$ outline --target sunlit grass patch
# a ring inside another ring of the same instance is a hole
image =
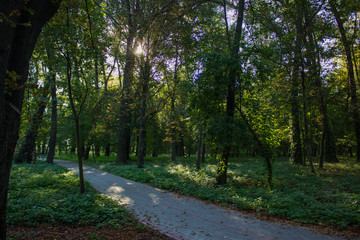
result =
[[[99,226],[118,227],[123,226],[135,220],[125,211],[123,206],[99,194],[86,183],[86,193],[80,194],[78,177],[68,172],[59,166],[42,163],[36,164],[14,164],[11,173],[9,188],[7,214],[8,225],[13,226],[19,224],[34,226],[45,223],[50,224],[89,224]]]
[[[323,225],[332,225],[345,228],[349,226],[360,226],[360,169],[359,164],[352,160],[341,159],[341,163],[331,164],[325,163],[324,171],[316,169],[316,174],[311,173],[308,166],[291,165],[286,159],[275,159],[273,163],[273,181],[275,188],[271,191],[267,191],[266,180],[266,168],[262,158],[245,158],[231,159],[228,171],[228,183],[223,186],[216,186],[217,161],[211,160],[205,162],[199,171],[195,167],[195,157],[180,159],[172,163],[169,157],[154,158],[148,157],[145,162],[145,168],[139,169],[134,158],[128,165],[118,165],[113,162],[100,162],[94,163],[90,161],[87,164],[123,177],[173,191],[190,196],[243,210],[249,210],[284,217],[291,220],[306,223],[315,223]]]

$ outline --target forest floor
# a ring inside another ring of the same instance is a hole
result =
[[[329,235],[334,235],[349,239],[360,238],[360,164],[353,158],[339,157],[340,163],[326,163],[323,169],[318,169],[317,160],[314,158],[316,173],[312,173],[307,166],[289,164],[288,158],[273,158],[273,179],[274,187],[270,192],[267,188],[266,179],[266,168],[261,157],[251,157],[231,158],[228,171],[228,184],[221,186],[216,185],[217,160],[209,158],[201,166],[201,170],[196,169],[194,156],[183,158],[178,157],[175,162],[171,161],[169,155],[161,155],[157,157],[146,157],[144,168],[137,168],[136,156],[132,156],[126,165],[116,163],[116,156],[103,156],[85,161],[87,165],[134,181],[143,183],[189,197],[193,197],[208,203],[212,203],[251,215],[261,220],[310,228],[313,231]],[[58,159],[76,161],[76,155],[60,155]]]
[[[80,194],[79,189],[79,180],[77,176],[70,173],[60,166],[41,163],[34,164],[14,164],[12,168],[9,189],[9,195],[7,208],[8,240],[14,240],[35,239],[39,240],[58,239],[71,239],[75,240],[82,239],[120,239],[143,240],[147,239],[162,240],[170,240],[170,238],[156,230],[146,226],[137,221],[134,216],[128,213],[124,207],[117,202],[100,194],[87,183],[85,184],[86,190],[85,194]]]
[[[17,239],[26,240],[34,240],[32,239],[41,240],[57,239],[60,240],[82,240],[95,239],[118,240],[122,239],[125,240],[129,239],[130,240],[170,240],[171,238],[159,233],[158,231],[150,228],[146,228],[140,229],[135,226],[129,227],[125,230],[118,229],[112,228],[97,228],[93,226],[84,226],[62,225],[40,225],[35,227],[23,226],[10,227],[8,230],[9,239],[19,240]]]
[[[131,181],[100,170],[85,166],[84,171],[85,179],[92,184],[94,188],[108,196],[119,201],[127,207],[143,223],[175,239],[341,239],[337,232],[331,231],[331,228],[327,228],[327,233],[333,236],[319,234],[309,231],[302,227],[292,226],[283,221],[272,222],[261,221],[250,215],[245,215],[241,212],[221,207],[191,198],[185,197],[146,185]],[[73,162],[63,161],[56,161],[56,163],[76,173],[78,172],[77,164]],[[355,238],[356,236],[351,234],[351,229],[346,238]],[[313,228],[315,231],[324,233],[325,229]],[[274,221],[276,218],[270,218],[270,221]]]

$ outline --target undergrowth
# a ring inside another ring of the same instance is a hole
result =
[[[7,224],[10,226],[21,224],[28,226],[36,226],[40,224],[56,224],[87,225],[94,225],[98,227],[124,227],[134,222],[134,218],[125,211],[125,208],[114,201],[97,193],[87,182],[85,194],[80,194],[79,181],[77,176],[68,172],[61,167],[54,165],[43,163],[36,164],[14,164],[11,171],[11,175],[9,185],[7,211]]]
[[[317,174],[311,173],[308,167],[290,165],[287,161],[278,160],[273,163],[274,175],[273,180],[275,188],[268,192],[266,185],[266,169],[262,160],[258,158],[233,159],[229,165],[228,176],[228,184],[219,187],[215,183],[216,169],[217,165],[215,161],[209,161],[203,164],[201,170],[195,169],[195,158],[177,160],[175,164],[168,157],[156,158],[147,158],[145,162],[145,168],[140,169],[136,167],[136,161],[132,160],[128,165],[116,165],[114,156],[106,158],[97,158],[95,162],[88,160],[87,164],[105,171],[133,180],[176,192],[239,209],[260,212],[276,216],[281,216],[293,221],[346,228],[350,226],[360,226],[360,164],[350,160],[344,160],[340,163],[334,164],[327,163],[324,170],[317,170]],[[75,158],[67,157],[69,161]]]

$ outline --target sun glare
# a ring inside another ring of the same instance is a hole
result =
[[[141,45],[138,45],[135,52],[137,55],[141,55],[143,53],[143,49],[142,49]]]

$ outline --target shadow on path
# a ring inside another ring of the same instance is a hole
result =
[[[217,206],[213,204],[207,204],[203,202],[192,198],[184,197],[180,197],[170,192],[132,181],[85,165],[84,168],[84,178],[96,189],[105,195],[117,200],[124,205],[143,223],[175,239],[215,240],[224,239],[249,239],[253,240],[262,239],[289,239],[293,240],[298,239],[310,240],[327,239],[339,239],[339,238],[322,235],[311,232],[299,227],[295,227],[288,225],[279,225],[275,223],[264,222],[238,212]],[[54,160],[55,163],[64,167],[77,174],[78,172],[78,166],[76,162],[72,162],[60,160]]]

